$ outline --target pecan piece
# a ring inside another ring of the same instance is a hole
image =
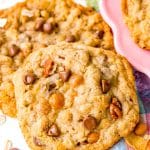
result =
[[[113,104],[110,104],[110,113],[113,119],[117,119],[122,117],[122,110],[117,106]]]

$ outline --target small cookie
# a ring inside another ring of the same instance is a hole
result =
[[[30,147],[34,150],[79,149],[85,150],[90,149],[104,150],[109,148],[121,138],[126,136],[133,130],[139,119],[139,111],[132,72],[132,70],[126,59],[112,52],[77,44],[66,44],[65,43],[52,46],[34,52],[28,57],[23,65],[13,76],[13,82],[15,86],[15,93],[17,101],[18,119],[25,138]]]
[[[132,36],[135,42],[142,48],[146,50],[150,50],[150,1],[148,0],[122,0],[122,9],[124,17],[124,19],[127,25],[128,26]]]
[[[82,43],[95,47],[101,47],[107,50],[113,50],[113,42],[111,30],[98,13],[91,8],[86,8],[75,3],[70,0],[26,0],[25,2],[19,3],[12,7],[5,10],[0,10],[0,18],[6,18],[8,23],[2,28],[0,28],[0,55],[5,58],[5,63],[3,63],[3,59],[0,59],[1,70],[0,71],[0,107],[4,113],[10,116],[15,116],[16,114],[15,100],[14,97],[13,85],[10,78],[12,73],[18,69],[22,64],[24,60],[32,51],[37,49],[51,44],[55,44],[61,41],[65,41],[69,43],[73,43],[75,42]]]

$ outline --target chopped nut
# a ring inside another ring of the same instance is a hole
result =
[[[108,81],[106,80],[102,80],[101,83],[102,91],[104,94],[108,92],[110,88],[110,85]]]
[[[9,56],[13,57],[17,55],[19,53],[20,49],[17,45],[14,44],[10,47],[9,52]]]
[[[84,125],[88,130],[92,130],[96,128],[97,124],[97,122],[95,118],[91,116],[86,117],[83,121]]]
[[[99,137],[99,133],[95,132],[91,132],[93,133],[88,134],[87,141],[88,139],[88,143],[94,143],[98,141]]]
[[[117,98],[112,98],[112,104],[116,105],[117,106],[121,109],[122,109],[122,108],[121,104]]]
[[[57,92],[57,93],[52,94],[52,95],[50,99],[50,103],[53,109],[61,109],[64,105],[64,98],[63,94]]]
[[[35,30],[37,30],[38,31],[43,29],[43,25],[45,22],[46,21],[42,18],[37,18],[35,25]]]
[[[102,30],[100,31],[96,31],[96,37],[99,37],[97,38],[102,39],[104,35],[104,31]]]
[[[39,141],[41,140],[35,137],[33,137],[33,140],[34,144],[40,147],[44,146],[46,145],[43,145],[41,141]]]
[[[53,31],[53,27],[52,23],[46,22],[43,26],[43,30],[44,32],[49,34]]]
[[[48,132],[49,137],[50,136],[57,137],[60,135],[60,131],[57,125],[55,124],[53,124],[50,128]]]
[[[144,123],[139,123],[136,127],[134,131],[136,135],[144,135],[146,133],[147,129],[147,125]]]
[[[55,63],[51,60],[50,59],[46,60],[46,61],[44,65],[44,77],[48,77],[51,71],[54,64]]]
[[[72,75],[70,79],[70,84],[74,87],[76,87],[83,83],[84,80],[82,76],[78,75]]]
[[[59,75],[63,82],[64,80],[64,82],[68,81],[69,78],[71,74],[71,71],[70,70],[67,70],[59,72]]]
[[[70,42],[68,43],[72,42],[75,42],[76,40],[75,36],[72,35],[68,35],[66,38],[66,42]]]
[[[110,104],[110,113],[113,119],[117,119],[122,117],[122,113],[121,109],[117,106],[113,104]]]
[[[36,78],[36,77],[33,73],[30,73],[26,74],[23,78],[23,80],[26,85],[33,84],[35,82]]]

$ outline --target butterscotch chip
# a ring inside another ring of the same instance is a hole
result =
[[[73,75],[72,75],[70,79],[70,83],[72,87],[76,87],[82,84],[84,80],[84,79],[81,75],[77,75],[75,74]]]
[[[95,132],[93,132],[89,134],[87,138],[88,139],[88,143],[94,143],[98,141],[99,137],[99,133]]]
[[[93,147],[97,150],[101,150],[108,149],[114,145],[120,138],[125,137],[131,132],[136,125],[139,119],[139,111],[135,88],[133,87],[134,81],[131,69],[127,61],[123,57],[112,52],[87,46],[77,43],[62,43],[55,45],[51,45],[46,48],[42,48],[29,55],[22,66],[15,73],[13,77],[13,83],[15,86],[15,94],[17,98],[17,105],[18,113],[17,115],[22,132],[30,148],[38,149],[36,148],[40,147],[35,145],[32,139],[35,137],[40,140],[40,143],[46,147],[40,149],[58,149],[62,147],[65,149],[93,149]],[[32,72],[36,77],[36,82],[27,87],[24,83],[21,77],[28,71]],[[50,60],[54,63],[52,71],[48,78],[43,77],[43,72],[44,66],[40,65],[45,63],[45,60]],[[107,79],[111,83],[111,92],[106,93],[101,92],[100,81],[102,79]],[[68,67],[72,74],[65,84],[60,77],[59,72],[67,70]],[[54,83],[54,88],[50,89],[50,85]],[[130,97],[132,98],[133,102],[129,102]]]
[[[8,88],[13,85],[9,78],[7,81],[8,76],[15,72],[23,63],[25,58],[32,52],[44,47],[62,42],[66,42],[66,38],[69,35],[74,35],[67,39],[68,43],[74,43],[78,42],[89,46],[103,48],[109,50],[114,51],[113,37],[111,31],[109,27],[102,18],[99,13],[90,8],[84,7],[75,3],[71,0],[64,1],[58,0],[26,0],[14,6],[4,10],[0,10],[0,16],[3,20],[7,21],[5,25],[0,29],[0,52],[0,56],[4,58],[0,59],[1,69],[0,74],[1,80],[0,89],[2,93],[0,96],[0,100],[2,96],[2,98],[0,106],[4,113],[11,116],[16,116],[17,113],[15,103],[15,97],[13,87],[12,89]],[[14,50],[9,50],[12,43],[16,43],[19,48],[19,53]],[[103,37],[98,39],[95,35],[95,31],[104,31]],[[9,56],[9,51],[11,52]],[[7,106],[7,111],[5,110]],[[4,84],[8,86],[4,86]],[[50,23],[51,21],[52,25]]]
[[[145,150],[150,150],[150,139],[147,144],[147,148],[146,146],[147,149]]]
[[[52,108],[57,109],[61,109],[64,105],[64,99],[65,101],[63,94],[59,93],[55,93],[51,96],[50,101],[50,103],[52,107]]]
[[[147,129],[147,125],[144,123],[139,123],[136,127],[134,131],[136,135],[144,135],[146,133]]]

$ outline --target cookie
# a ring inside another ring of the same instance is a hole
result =
[[[107,50],[113,50],[113,42],[111,30],[98,13],[91,8],[86,8],[75,3],[70,0],[65,1],[65,0],[28,0],[18,4],[13,7],[0,11],[0,18],[6,18],[7,22],[3,28],[0,28],[0,45],[1,49],[0,54],[6,58],[6,62],[7,63],[3,64],[3,60],[0,60],[1,68],[7,67],[7,70],[1,69],[0,74],[1,78],[0,80],[1,84],[0,89],[0,106],[5,114],[12,116],[15,116],[16,114],[14,94],[13,90],[13,86],[11,80],[7,81],[6,76],[10,77],[12,73],[20,67],[25,58],[34,50],[36,50],[41,47],[45,47],[51,44],[55,44],[61,41],[65,41],[69,43],[77,42],[82,43],[95,47],[101,47]]]
[[[150,50],[150,1],[148,0],[122,0],[122,9],[125,22],[129,28],[129,29],[134,40],[140,47],[146,50]]]
[[[31,149],[36,150],[48,150],[52,149],[55,150],[69,149],[94,150],[92,149],[101,150],[108,149],[122,137],[126,136],[133,130],[139,119],[139,111],[134,82],[134,78],[132,74],[132,70],[125,58],[110,51],[103,50],[98,48],[94,48],[83,45],[75,44],[68,44],[64,43],[45,48],[34,52],[28,57],[21,68],[17,70],[13,77],[13,82],[15,86],[15,93],[17,101],[18,119],[24,136]]]

